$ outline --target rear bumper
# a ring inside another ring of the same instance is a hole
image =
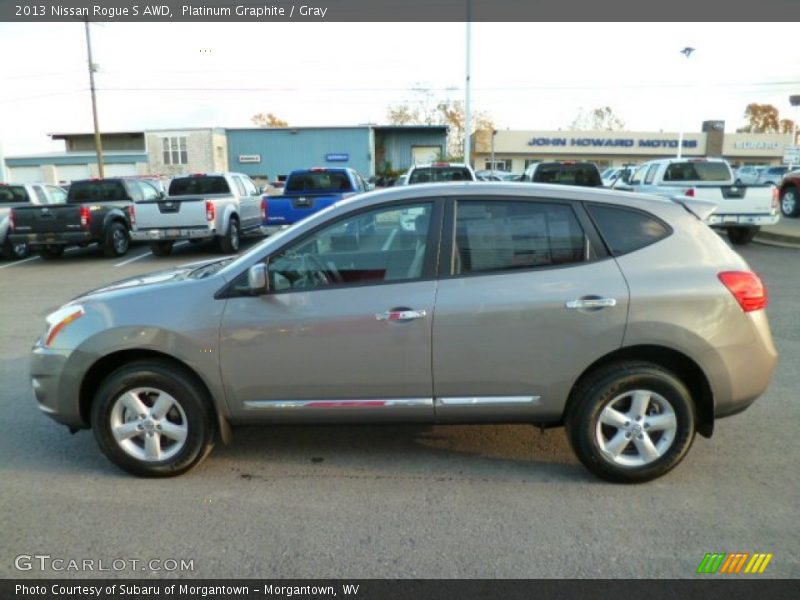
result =
[[[13,233],[8,236],[12,243],[26,242],[30,247],[52,245],[67,245],[83,243],[90,243],[98,240],[90,231],[76,231],[74,232],[42,233]]]
[[[217,234],[216,230],[205,227],[181,227],[179,228],[146,228],[133,230],[130,234],[131,239],[137,241],[167,241],[189,239],[209,239],[213,237]]]

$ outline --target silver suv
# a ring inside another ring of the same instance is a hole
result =
[[[92,427],[101,450],[118,466],[140,476],[178,475],[202,461],[217,440],[228,441],[232,425],[260,423],[400,422],[453,423],[523,422],[564,427],[578,458],[596,475],[617,482],[641,482],[660,476],[681,462],[697,432],[709,437],[717,419],[743,411],[767,389],[777,358],[767,321],[765,288],[745,262],[701,221],[708,204],[681,205],[659,197],[567,186],[478,184],[411,185],[365,194],[339,203],[270,238],[243,255],[126,280],[81,296],[48,316],[46,330],[33,349],[31,376],[36,398],[43,412],[74,430]]]

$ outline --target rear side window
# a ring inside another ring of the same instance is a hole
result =
[[[534,172],[533,177],[533,182],[586,186],[602,186],[602,181],[598,169],[594,164],[567,164],[561,163],[549,164],[545,163],[539,165]]]
[[[667,166],[664,177],[664,181],[696,181],[719,182],[730,182],[731,174],[726,164],[718,162],[682,162],[680,163],[673,163]]]
[[[221,176],[197,176],[195,177],[185,177],[173,179],[169,188],[169,195],[173,196],[192,195],[215,194],[227,194],[232,193],[225,178]]]
[[[67,201],[71,203],[94,202],[124,200],[128,200],[129,196],[122,182],[117,180],[102,180],[98,181],[81,181],[72,183],[69,189]]]
[[[414,169],[410,175],[408,183],[411,184],[437,182],[472,181],[473,177],[468,169],[464,167],[424,167]]]
[[[324,171],[311,171],[290,175],[285,188],[287,192],[305,192],[303,191],[316,192],[353,191],[350,180],[346,173],[341,171]]]
[[[585,235],[571,207],[566,205],[519,201],[460,201],[457,206],[454,265],[453,274],[503,271],[579,263],[587,260],[587,244]]]
[[[613,255],[618,256],[634,251],[656,242],[668,236],[672,231],[661,221],[652,215],[640,211],[619,207],[590,204],[586,207]]]
[[[11,203],[29,202],[29,198],[26,189],[22,186],[18,186],[0,185],[0,204]]]

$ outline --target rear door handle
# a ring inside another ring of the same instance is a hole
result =
[[[406,321],[424,318],[427,314],[425,310],[400,309],[396,309],[377,314],[375,316],[378,321]]]
[[[617,300],[613,298],[582,298],[577,300],[568,301],[565,305],[567,309],[584,309],[612,307],[616,306]]]

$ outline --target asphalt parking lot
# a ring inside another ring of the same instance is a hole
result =
[[[645,485],[623,486],[599,482],[576,461],[560,428],[543,432],[528,426],[367,426],[242,428],[235,431],[233,444],[217,448],[200,467],[177,479],[143,480],[123,474],[101,455],[90,432],[70,433],[38,412],[26,373],[30,346],[44,328],[44,315],[81,292],[122,278],[215,255],[210,248],[183,244],[168,258],[155,258],[141,245],[121,259],[101,259],[91,248],[69,251],[62,260],[47,262],[37,257],[16,263],[0,262],[3,307],[0,313],[0,524],[0,577],[151,577],[386,578],[693,577],[706,552],[763,552],[775,554],[762,577],[793,578],[800,577],[800,521],[798,517],[800,446],[797,442],[800,338],[800,250],[751,244],[740,251],[766,282],[770,295],[769,318],[782,361],[767,394],[745,413],[719,422],[713,439],[697,438],[686,460],[667,476]],[[93,571],[15,568],[19,555],[49,555],[54,559],[95,561]],[[193,561],[191,570],[159,571],[152,561]],[[120,558],[126,568],[110,568]],[[110,570],[98,570],[100,560]]]

